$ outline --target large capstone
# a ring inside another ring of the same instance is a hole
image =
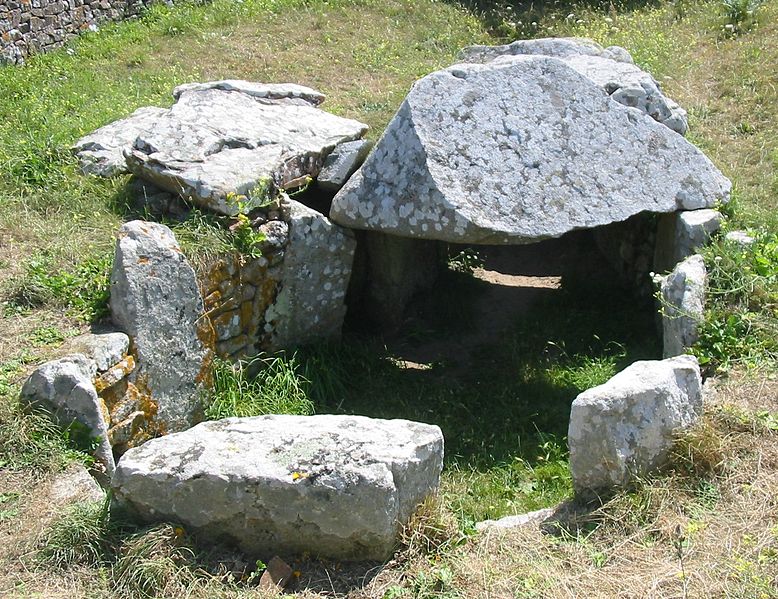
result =
[[[80,166],[82,173],[108,177],[129,172],[123,152],[132,146],[139,134],[153,128],[154,124],[167,110],[163,108],[153,107],[142,107],[126,118],[115,121],[104,126],[77,141],[71,149],[79,159]]]
[[[604,48],[591,40],[576,38],[547,38],[532,40],[520,40],[504,46],[475,46],[464,49],[460,56],[463,62],[485,63],[506,56],[529,55],[543,55],[557,57],[564,60],[567,64],[599,86],[617,102],[640,110],[680,134],[685,134],[688,125],[686,112],[672,100],[665,96],[652,76],[635,65],[628,51],[618,46]]]
[[[626,485],[665,463],[678,433],[691,427],[702,414],[702,381],[697,360],[692,356],[685,355],[660,361],[637,361],[604,384],[582,392],[572,404],[568,436],[572,477],[576,492],[584,494],[606,492],[612,488]]]
[[[144,403],[147,419],[155,423],[157,434],[186,429],[199,420],[202,412],[201,394],[209,382],[213,332],[209,320],[204,317],[203,303],[195,273],[183,254],[171,230],[162,224],[140,221],[133,221],[123,225],[119,231],[111,279],[111,312],[114,323],[130,336],[137,365],[131,381],[148,398]]]
[[[731,184],[697,148],[641,111],[616,102],[596,84],[558,57],[523,56],[503,57],[488,64],[460,64],[429,75],[416,83],[366,162],[335,197],[330,217],[341,225],[403,236],[466,243],[497,244],[527,243],[560,236],[569,231],[622,221],[641,212],[668,212],[704,208],[728,200]]]
[[[330,114],[316,107],[324,98],[314,90],[295,85],[266,85],[235,81],[185,85],[175,89],[176,103],[155,121],[153,127],[139,133],[130,149],[124,151],[129,170],[141,178],[182,197],[201,207],[223,214],[233,215],[267,202],[267,184],[283,188],[301,186],[306,177],[316,177],[329,153],[340,143],[360,139],[368,129],[364,124]],[[242,203],[232,200],[237,194],[246,196]]]
[[[200,424],[185,432],[155,439],[127,452],[119,462],[112,484],[116,504],[144,522],[169,521],[178,522],[210,544],[221,541],[235,544],[248,554],[266,559],[275,555],[308,553],[342,559],[386,559],[392,552],[401,526],[408,521],[418,504],[438,487],[443,455],[443,438],[439,427],[402,420],[377,420],[364,417],[323,415],[319,416],[267,416],[228,419]]]

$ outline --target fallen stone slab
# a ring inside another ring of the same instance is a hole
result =
[[[660,361],[637,361],[602,385],[583,391],[573,402],[568,434],[571,472],[576,493],[584,495],[605,493],[614,488],[624,486],[665,463],[678,433],[691,427],[702,414],[702,381],[697,360],[694,356],[684,355]]]
[[[129,117],[115,121],[78,140],[71,149],[79,159],[81,171],[85,174],[90,174],[105,177],[110,177],[129,172],[124,158],[123,151],[132,146],[139,134],[152,128],[157,119],[167,112],[167,109],[155,107],[142,107],[133,112]]]
[[[384,560],[392,553],[401,526],[408,521],[418,504],[437,489],[443,456],[443,438],[439,427],[402,420],[376,420],[361,416],[316,416],[259,416],[202,423],[184,432],[155,439],[123,454],[112,482],[116,509],[123,509],[144,522],[170,521],[179,523],[210,544],[221,541],[235,544],[246,553],[266,560],[275,555],[311,554],[339,559]]]
[[[272,84],[253,82],[242,80],[220,80],[202,83],[198,82],[179,85],[173,91],[173,96],[177,101],[185,92],[210,90],[212,89],[231,92],[239,92],[254,98],[275,101],[287,101],[291,103],[304,103],[317,106],[325,102],[325,96],[316,90],[308,87],[290,83]]]
[[[572,230],[620,222],[640,212],[660,213],[705,208],[728,200],[731,184],[700,151],[683,138],[636,109],[612,101],[600,88],[561,59],[544,56],[516,56],[508,61],[456,65],[418,80],[363,166],[334,198],[330,216],[339,225],[396,235],[458,243],[503,244],[527,243],[560,236]]]
[[[342,143],[327,157],[317,178],[317,183],[320,188],[329,192],[336,192],[341,189],[351,175],[362,165],[373,145],[372,141],[364,140]]]
[[[80,354],[75,354],[44,363],[33,372],[23,385],[20,397],[21,402],[30,409],[44,409],[61,428],[69,430],[72,437],[85,442],[95,442],[94,456],[97,462],[102,465],[106,475],[110,477],[114,471],[115,465],[108,434],[107,421],[107,409],[99,397],[93,383],[97,370],[94,361]]]
[[[682,354],[699,340],[698,328],[704,317],[707,273],[703,257],[699,255],[693,255],[678,264],[672,272],[662,279],[660,291],[662,300],[663,355],[666,358]]]
[[[193,84],[177,88],[177,102],[154,122],[154,127],[140,133],[125,155],[129,171],[160,188],[181,196],[198,206],[221,214],[232,215],[260,206],[268,201],[268,183],[281,188],[300,185],[305,178],[317,176],[327,156],[341,143],[360,139],[369,128],[364,124],[330,114],[316,107],[322,97],[316,91],[292,85],[260,86],[265,92],[256,91],[257,85],[244,82],[214,82],[205,84]],[[232,199],[235,194],[245,196],[242,206]]]
[[[195,272],[184,256],[171,230],[162,224],[133,220],[119,229],[112,273],[110,305],[113,323],[132,338],[135,368],[129,379],[145,397],[139,404],[145,407],[148,429],[160,434],[187,429],[202,417],[201,395],[209,383],[213,336],[209,320],[203,317],[204,307]]]
[[[476,46],[464,49],[460,55],[463,62],[484,63],[520,55],[545,55],[563,59],[567,64],[599,86],[616,101],[627,106],[637,108],[681,135],[685,134],[688,127],[687,114],[677,103],[665,96],[652,76],[635,65],[628,51],[618,46],[604,48],[591,40],[578,38],[546,38],[534,40],[520,40],[504,46]]]
[[[726,232],[725,238],[726,240],[737,244],[743,247],[746,247],[751,245],[755,242],[755,238],[747,233],[747,231],[737,230]]]

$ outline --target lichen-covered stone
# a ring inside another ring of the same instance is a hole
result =
[[[339,145],[328,155],[317,178],[317,183],[320,188],[326,191],[335,192],[342,188],[348,179],[363,163],[373,145],[372,141],[364,140],[346,142]]]
[[[700,209],[702,210],[684,211],[664,215],[660,218],[657,230],[657,238],[654,262],[656,272],[663,272],[673,269],[679,262],[692,255],[699,249],[707,244],[711,236],[719,230],[722,220],[722,216],[720,212],[714,209]]]
[[[82,173],[108,177],[129,172],[126,163],[123,153],[126,148],[132,147],[138,135],[153,128],[154,124],[167,110],[162,108],[154,107],[143,107],[138,109],[129,116],[109,124],[78,140],[71,149],[78,156]]]
[[[171,192],[186,198],[198,206],[223,214],[233,215],[266,202],[267,198],[263,193],[251,193],[266,180],[284,188],[307,176],[316,177],[327,155],[340,143],[362,138],[368,127],[356,121],[335,116],[315,107],[322,96],[313,90],[290,84],[269,85],[230,81],[188,85],[176,88],[177,102],[156,121],[153,128],[139,135],[131,149],[125,152],[128,168],[137,176]],[[245,194],[244,206],[230,200],[231,194]]]
[[[129,349],[129,337],[121,332],[112,332],[99,334],[89,333],[77,336],[67,341],[65,345],[68,353],[75,353],[84,355],[94,361],[98,372],[104,372],[123,360]]]
[[[286,348],[307,343],[314,339],[339,338],[346,310],[345,299],[350,277],[356,243],[352,232],[334,224],[320,213],[293,200],[289,200],[289,238],[279,276],[279,290],[274,302],[267,310],[264,319],[271,330],[271,347],[276,348]]]
[[[334,198],[330,217],[341,225],[403,236],[466,243],[499,244],[526,243],[559,236],[569,231],[622,221],[640,212],[667,212],[703,208],[728,200],[731,184],[700,151],[683,138],[641,112],[612,101],[600,88],[561,59],[546,56],[519,56],[486,64],[460,64],[432,74],[417,82],[363,166]]]
[[[606,492],[612,488],[624,486],[665,463],[677,434],[693,425],[702,414],[702,382],[697,361],[693,356],[684,355],[660,361],[637,361],[602,385],[583,392],[573,401],[568,434],[571,473],[576,492],[584,494]]]
[[[97,370],[94,361],[80,354],[75,354],[44,363],[33,372],[23,385],[20,398],[23,403],[33,409],[40,408],[51,414],[54,421],[63,428],[71,430],[71,435],[75,438],[83,438],[84,432],[90,438],[97,441],[94,453],[95,458],[103,467],[107,475],[111,475],[115,466],[108,433],[108,415],[104,405],[99,398],[93,383]]]
[[[464,49],[461,55],[463,62],[483,63],[519,55],[543,55],[557,57],[599,86],[616,101],[627,106],[637,108],[681,135],[685,134],[688,125],[686,112],[662,93],[657,82],[647,73],[634,64],[630,55],[625,49],[616,46],[604,48],[591,40],[578,38],[546,38],[533,40],[520,40],[504,46],[476,46]]]
[[[355,416],[268,416],[229,419],[203,423],[187,431],[153,440],[127,452],[119,462],[112,484],[117,508],[123,507],[142,521],[177,521],[209,544],[221,541],[233,542],[249,555],[269,559],[272,555],[307,553],[341,559],[386,559],[393,550],[401,526],[408,521],[417,505],[438,488],[443,456],[443,437],[439,427],[402,420],[378,420]]]
[[[666,358],[682,354],[698,341],[698,328],[704,317],[707,272],[702,255],[693,255],[678,264],[672,272],[661,280],[663,344],[663,354]]]
[[[182,430],[197,422],[202,412],[201,395],[209,380],[212,330],[208,318],[203,318],[204,308],[195,273],[183,254],[172,232],[165,225],[141,221],[132,221],[120,227],[111,279],[111,312],[114,323],[132,338],[137,367],[130,379],[148,395],[155,408],[147,418],[155,423],[160,433]]]

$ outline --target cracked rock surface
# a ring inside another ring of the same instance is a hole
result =
[[[521,55],[484,64],[460,64],[431,74],[416,83],[361,169],[355,173],[334,199],[330,217],[338,224],[402,236],[460,243],[504,244],[527,243],[560,236],[569,231],[622,221],[643,211],[660,213],[709,207],[728,200],[731,184],[697,148],[638,109],[615,102],[602,88],[562,59],[547,56]]]
[[[385,559],[392,553],[401,524],[407,522],[417,505],[438,486],[443,456],[443,438],[439,427],[403,420],[381,420],[355,416],[272,416],[207,421],[187,431],[152,440],[126,453],[119,462],[112,484],[117,508],[124,508],[143,521],[176,520],[208,542],[223,541],[233,543],[252,556],[263,556],[307,553],[341,559]]]

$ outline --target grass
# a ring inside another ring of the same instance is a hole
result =
[[[678,441],[674,468],[639,485],[551,536],[533,529],[473,537],[473,521],[553,505],[571,494],[564,437],[570,402],[579,391],[603,381],[628,363],[657,353],[651,320],[635,322],[633,305],[594,297],[576,303],[560,292],[508,328],[498,343],[408,369],[403,349],[355,336],[340,346],[317,346],[235,370],[220,364],[208,413],[212,418],[272,411],[358,413],[381,417],[405,417],[440,424],[448,445],[441,495],[417,515],[394,564],[375,574],[301,561],[303,598],[361,587],[371,597],[442,597],[683,596],[774,597],[778,565],[775,369],[777,331],[775,253],[778,215],[778,95],[773,66],[778,63],[778,8],[773,2],[738,17],[717,1],[544,3],[341,0],[218,0],[207,5],[156,6],[138,21],[107,26],[72,43],[70,49],[31,59],[25,67],[0,70],[0,471],[0,531],[33,521],[49,507],[32,503],[15,477],[31,469],[34,483],[71,461],[85,458],[43,418],[22,414],[15,397],[26,372],[67,336],[104,314],[106,276],[116,228],[131,213],[127,178],[108,181],[80,175],[68,148],[80,136],[145,104],[169,105],[172,86],[195,79],[239,78],[307,84],[328,94],[327,109],[369,123],[376,138],[415,79],[453,61],[461,46],[538,35],[579,35],[626,47],[690,113],[691,137],[735,183],[727,227],[752,230],[759,242],[745,250],[718,239],[705,254],[711,278],[711,303],[698,352],[712,370],[746,369],[720,391],[721,402],[710,407],[703,426]],[[75,508],[41,538],[45,566],[30,564],[28,553],[0,547],[0,593],[12,596],[183,596],[244,597],[256,592],[246,581],[253,568],[240,558],[194,548],[185,532],[171,525],[141,530],[108,526],[97,504]],[[452,346],[473,315],[463,308],[483,291],[469,274],[479,259],[464,253],[442,287],[444,304],[429,307],[405,342],[411,347],[442,335]],[[189,256],[227,251],[235,246],[208,217],[196,213],[184,223],[170,223]]]

